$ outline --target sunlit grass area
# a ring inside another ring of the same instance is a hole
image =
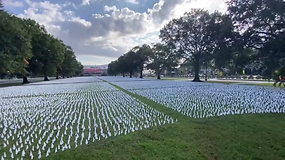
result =
[[[178,119],[178,122],[162,126],[150,128],[151,129],[136,132],[123,136],[112,137],[112,138],[80,147],[75,150],[70,150],[53,155],[48,159],[80,159],[84,160],[91,159],[226,159],[285,159],[285,143],[285,131],[283,127],[285,124],[285,118],[284,114],[255,114],[237,115],[218,117],[203,119],[193,119],[185,116],[175,111],[148,99],[120,88],[122,90],[132,96],[147,104],[161,112]]]

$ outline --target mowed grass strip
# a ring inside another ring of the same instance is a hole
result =
[[[148,160],[155,159],[172,159],[176,160],[183,159],[223,159],[227,160],[232,159],[265,159],[272,160],[285,159],[285,114],[257,114],[239,115],[216,117],[205,119],[193,119],[185,116],[175,111],[157,103],[139,95],[130,92],[117,86],[112,84],[113,86],[136,98],[154,108],[178,120],[179,121],[175,123],[143,130],[128,134],[110,138],[86,145],[81,146],[75,149],[60,152],[45,159],[60,160],[73,160],[106,159],[144,159]]]

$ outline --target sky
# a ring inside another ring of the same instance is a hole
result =
[[[4,9],[8,12],[19,17],[32,19],[45,26],[48,32],[68,45],[72,47],[78,60],[85,65],[98,65],[107,64],[114,60],[136,46],[144,44],[151,44],[159,42],[159,30],[172,19],[181,17],[185,12],[189,11],[193,8],[201,8],[212,12],[217,10],[225,13],[226,9],[225,0],[67,0],[2,0],[4,4]]]

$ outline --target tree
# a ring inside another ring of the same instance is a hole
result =
[[[27,69],[30,75],[37,76],[38,76],[42,75],[42,71],[43,63],[40,61],[39,61],[37,57],[39,53],[34,49],[41,45],[40,43],[42,43],[43,46],[45,44],[41,42],[43,41],[39,41],[39,38],[47,34],[47,32],[44,27],[44,26],[39,25],[36,21],[29,19],[22,19],[25,30],[31,37],[30,41],[32,48],[32,54],[33,56],[29,59],[27,59],[28,63],[28,69]],[[26,84],[27,82],[28,84],[27,76],[24,76],[23,78]]]
[[[247,69],[246,68],[246,64],[247,65],[251,62],[253,54],[254,54],[254,50],[247,48],[246,49],[240,50],[241,51],[235,53],[233,58],[233,62],[234,66],[233,66],[235,74],[236,73],[243,74],[243,70]]]
[[[124,78],[125,76],[125,75],[128,71],[128,63],[127,65],[128,62],[126,60],[125,55],[121,56],[118,58],[117,66],[116,64],[117,70],[117,72],[122,74]]]
[[[285,28],[285,0],[232,0],[228,2],[228,13],[235,25],[236,30],[240,32],[242,36],[245,47],[254,48],[258,49],[259,56],[259,60],[263,61],[263,75],[269,78],[271,78],[274,71],[282,68],[284,63],[285,51],[284,46],[285,44],[284,40]]]
[[[66,77],[70,77],[75,75],[77,73],[75,73],[77,68],[78,63],[76,59],[76,57],[71,47],[67,46],[65,48],[64,54],[64,58],[62,63],[58,69],[58,74],[60,74],[63,78]]]
[[[83,70],[84,66],[79,62],[77,61],[75,72],[75,76],[81,76],[83,74]]]
[[[152,54],[149,55],[149,64],[147,64],[147,68],[154,70],[157,75],[157,79],[160,79],[161,72],[164,70],[175,67],[178,65],[178,58],[176,53],[169,46],[158,43],[159,44],[154,45],[154,46],[152,49]]]
[[[32,56],[31,51],[30,36],[25,30],[22,19],[12,16],[5,12],[1,11],[0,14],[0,73],[3,74],[19,74],[23,76],[23,83],[27,83],[28,81],[24,78],[26,77],[28,73],[26,68],[28,64],[27,59],[28,59]]]
[[[0,11],[4,10],[3,9],[3,7],[2,0],[0,0]]]
[[[143,73],[144,65],[148,59],[149,55],[153,52],[152,51],[149,45],[144,44],[142,47],[136,47],[132,50],[135,51],[137,59],[136,60],[138,67],[138,69],[140,73],[140,78],[143,78]]]
[[[123,66],[129,74],[130,78],[132,78],[134,73],[137,71],[138,71],[139,67],[139,63],[138,58],[136,52],[135,52],[132,50],[130,50],[130,51],[126,53],[123,57],[125,63],[124,65],[126,66]]]
[[[206,11],[198,9],[195,9],[188,13],[187,13],[182,17],[178,19],[174,19],[165,26],[160,32],[160,37],[166,44],[171,45],[175,45],[177,49],[181,51],[182,57],[188,61],[192,62],[194,69],[195,75],[194,82],[200,82],[199,74],[201,65],[202,63],[207,57],[212,55],[216,46],[216,42],[213,36],[211,28],[211,21],[213,17]]]
[[[234,27],[233,23],[231,19],[228,15],[224,15],[218,12],[214,12],[212,15],[212,19],[209,26],[209,29],[211,32],[212,37],[216,44],[214,50],[214,52],[212,56],[207,56],[206,61],[206,62],[213,59],[212,63],[211,65],[218,69],[222,70],[228,66],[234,58],[235,54],[242,50],[243,50],[243,46],[241,42],[241,37],[239,33],[234,31]]]
[[[230,0],[228,3],[228,11],[229,15],[234,23],[236,29],[242,34],[245,46],[252,47],[259,49],[264,47],[262,46],[269,41],[273,38],[273,39],[281,33],[284,32],[285,24],[285,0]]]
[[[40,25],[33,20],[27,19],[23,19],[10,15],[4,11],[0,11],[0,73],[1,77],[8,75],[14,76],[15,75],[21,75],[23,78],[23,83],[29,83],[27,78],[30,73],[37,76],[41,75],[45,75],[45,80],[48,80],[48,76],[55,75],[57,74],[57,69],[63,69],[63,72],[68,75],[75,75],[76,73],[81,74],[82,72],[82,65],[77,61],[73,51],[69,46],[69,48],[61,41],[48,34],[44,27]]]
[[[33,53],[34,55],[31,61],[30,67],[32,72],[33,70],[36,75],[40,74],[44,76],[44,80],[48,82],[48,76],[55,76],[57,72],[57,70],[63,62],[65,46],[61,40],[56,39],[50,35],[44,33],[40,33],[33,37]]]
[[[284,69],[285,67],[285,45],[284,41],[285,37],[285,33],[281,34],[273,40],[270,41],[264,45],[264,49],[263,47],[259,52],[259,56],[263,63],[264,64],[263,69],[263,75],[268,78],[272,78],[273,73],[277,70],[279,71],[280,75],[285,75]]]
[[[115,76],[119,73],[118,60],[116,61],[112,61],[112,62],[108,64],[108,70],[107,70],[109,75]]]

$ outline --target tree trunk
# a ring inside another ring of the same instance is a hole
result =
[[[202,82],[200,79],[199,74],[200,70],[200,66],[199,59],[196,59],[195,62],[194,66],[195,76],[193,82]]]
[[[157,74],[157,79],[160,80],[161,78],[160,73]]]
[[[48,76],[44,76],[44,81],[49,81]]]
[[[158,70],[156,71],[157,75],[157,79],[160,80],[161,78],[161,71]]]
[[[24,77],[23,75],[23,84],[27,84],[30,83],[25,75]]]
[[[208,63],[206,61],[206,70],[205,81],[209,80],[208,79]]]
[[[140,78],[143,78],[143,67],[140,71]]]
[[[134,77],[133,76],[133,73],[131,71],[130,73],[130,78]]]

